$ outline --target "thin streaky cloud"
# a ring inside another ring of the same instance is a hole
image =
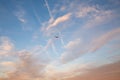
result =
[[[55,43],[52,43],[52,47],[53,51],[56,55],[57,57],[58,55],[58,53],[55,45],[53,44]]]
[[[52,11],[51,11],[48,3],[47,0],[44,0],[49,13],[50,18],[53,19],[54,19],[53,14],[52,16]]]
[[[120,68],[119,70],[120,65],[116,65],[116,61],[120,61],[120,34],[120,30],[119,19],[120,21],[119,11],[120,7],[118,5],[120,1],[109,0],[105,0],[100,1],[92,0],[87,1],[85,0],[56,0],[37,0],[33,2],[32,0],[24,0],[20,1],[12,0],[6,1],[0,0],[0,58],[0,80],[119,80]],[[7,36],[6,38],[2,38],[2,36]],[[32,40],[34,36],[35,41]],[[25,31],[29,29],[31,31]],[[112,1],[114,3],[111,5]]]
[[[102,47],[114,38],[116,38],[120,33],[120,28],[119,28],[112,30],[106,33],[98,38],[94,39],[91,43],[91,47],[92,46],[90,50],[90,53],[92,51],[93,52],[101,48]]]
[[[38,17],[38,14],[33,4],[32,0],[31,0],[31,4],[33,9],[33,11],[35,15],[35,16],[40,24],[42,25],[42,21],[41,20],[39,15]]]
[[[25,13],[24,9],[20,8],[21,9],[17,8],[19,9],[14,12],[15,15],[21,23],[26,23],[27,21],[25,18]]]
[[[85,25],[83,25],[83,28],[89,29],[90,28],[96,27],[111,21],[111,19],[112,21],[115,16],[117,16],[113,13],[114,12],[109,10],[103,11],[105,10],[99,10],[97,13],[93,14],[91,19],[87,21]],[[106,19],[107,19],[107,20],[106,21]]]
[[[76,17],[81,18],[85,17],[89,15],[89,13],[93,12],[94,13],[98,13],[99,11],[96,6],[83,6],[85,7],[81,7],[75,14]]]
[[[59,31],[60,39],[63,46],[65,46],[65,42],[64,42],[62,33]]]
[[[51,58],[52,56],[47,52],[49,48],[51,48],[54,41],[52,40],[54,39],[49,39],[47,42],[47,43],[43,49],[43,51],[45,51],[48,57]],[[54,50],[54,49],[53,48],[53,50]]]
[[[83,52],[79,52],[83,50],[80,50],[81,46],[81,40],[80,39],[77,39],[73,40],[69,42],[67,42],[69,43],[64,46],[65,50],[62,54],[60,58],[62,63],[66,63],[71,61],[79,57],[82,53]],[[74,50],[74,54],[73,52]],[[69,57],[68,58],[68,56],[69,56]]]
[[[71,41],[66,45],[65,44],[66,51],[63,52],[61,56],[61,61],[64,63],[70,62],[80,57],[80,55],[82,55],[89,52],[89,53],[93,53],[97,51],[103,47],[105,45],[109,43],[109,41],[111,41],[115,38],[120,37],[118,36],[120,33],[120,28],[115,28],[117,29],[114,29],[110,31],[109,31],[106,33],[105,33],[102,35],[98,37],[94,38],[94,40],[91,40],[89,44],[88,45],[84,45],[84,46],[80,43],[80,39],[78,39]],[[73,52],[74,50],[74,54]]]

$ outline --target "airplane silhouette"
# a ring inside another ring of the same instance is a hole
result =
[[[59,36],[55,36],[55,38],[59,38]]]

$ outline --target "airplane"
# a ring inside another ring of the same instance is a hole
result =
[[[59,36],[55,36],[55,38],[59,38]]]

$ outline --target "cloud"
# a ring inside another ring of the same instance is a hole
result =
[[[99,4],[95,5],[90,5],[88,0],[88,4],[87,2],[77,1],[71,1],[73,2],[65,1],[61,8],[61,5],[57,5],[57,8],[55,5],[55,8],[52,8],[56,10],[54,11],[58,11],[53,15],[61,15],[63,14],[60,9],[60,8],[64,10],[65,9],[67,9],[63,12],[66,13],[68,13],[64,15],[59,17],[54,20],[55,19],[50,19],[45,26],[42,27],[43,32],[46,32],[44,33],[48,35],[49,34],[50,34],[56,30],[51,28],[61,29],[59,30],[62,31],[62,30],[68,28],[66,29],[70,29],[67,27],[75,26],[79,26],[80,28],[82,27],[86,29],[91,28],[98,26],[100,26],[109,22],[113,20],[118,15],[115,9],[106,9],[104,8],[100,5]],[[76,19],[79,22],[80,21],[83,23],[81,24],[76,23]],[[66,21],[69,20],[67,24],[62,22]],[[61,24],[63,25],[59,27],[58,24],[62,23]],[[71,16],[72,14],[72,19],[73,19],[75,20],[70,20]],[[67,6],[66,6],[67,4],[71,4]],[[44,27],[44,31],[43,29]]]
[[[66,50],[62,53],[61,58],[62,62],[65,63],[70,61],[76,58],[78,58],[76,57],[80,55],[81,39],[80,41],[80,39],[76,39],[72,41],[70,41],[66,46],[65,44],[65,48]]]
[[[94,13],[92,14],[97,13],[100,11],[95,7],[97,6],[83,6],[85,7],[82,6],[81,8],[81,5],[78,11],[76,11],[76,17],[81,18],[85,17],[89,15],[90,17],[91,14],[89,13]]]
[[[19,54],[15,56],[20,60],[16,62],[18,63],[13,63],[15,64],[14,69],[15,67],[15,70],[8,72],[10,73],[6,72],[7,76],[8,77],[4,79],[7,80],[17,80],[15,79],[20,80],[39,80],[37,79],[41,80],[42,76],[42,73],[45,67],[45,65],[38,63],[40,61],[36,61],[36,60],[29,52],[25,51],[20,51],[16,53]],[[5,62],[1,64],[4,65],[8,65],[8,66],[12,64],[11,62]]]
[[[10,66],[14,67],[15,66],[14,62],[10,61],[3,61],[5,62],[0,62],[0,66],[1,65],[5,67],[12,67]]]
[[[44,60],[40,59],[37,58],[38,55],[36,55],[39,51],[40,53],[40,51],[42,47],[40,46],[38,46],[33,49],[31,49],[31,52],[24,50],[19,51],[15,51],[14,48],[15,47],[11,41],[8,37],[0,37],[0,54],[2,55],[10,55],[8,56],[7,56],[8,60],[11,59],[15,61],[3,61],[0,62],[0,66],[3,66],[3,70],[2,70],[4,73],[1,72],[0,71],[0,75],[2,73],[4,76],[5,74],[5,78],[3,75],[1,79],[0,77],[1,80],[17,80],[15,79],[20,80],[42,80],[44,69],[47,64],[47,59],[46,62]],[[13,52],[15,54],[10,54]],[[41,53],[40,55],[42,56]],[[17,77],[18,76],[20,77]]]
[[[74,2],[70,4],[69,7],[69,9],[67,9],[68,8],[68,6],[61,5],[63,6],[63,10],[65,6],[66,7],[67,10],[65,11],[66,14],[62,16],[58,17],[57,18],[53,20],[54,19],[51,19],[47,22],[45,24],[42,28],[42,30],[47,37],[50,36],[51,36],[59,31],[62,31],[66,29],[66,30],[70,28],[69,27],[75,26],[79,26],[80,30],[81,28],[85,29],[94,28],[92,27],[100,26],[109,22],[113,20],[118,15],[115,10],[111,9],[106,10],[106,9],[103,8],[99,5],[90,5],[86,3],[79,3],[82,5],[74,4],[73,4]],[[76,19],[79,23],[79,21],[81,22],[82,20],[82,24],[80,24],[76,23]],[[80,31],[78,28],[78,33],[80,33]],[[66,21],[68,21],[67,23],[63,23]],[[62,24],[62,26],[59,26],[59,24]],[[59,14],[60,11],[57,10]],[[71,20],[71,18],[73,19],[75,20]],[[57,15],[56,13],[55,15]],[[76,32],[77,34],[77,31]]]
[[[73,41],[71,41],[64,47],[69,50],[75,48],[73,47],[78,47],[80,45],[81,41],[80,39],[76,39]]]
[[[60,9],[60,11],[62,11],[66,10],[66,6],[62,6]]]
[[[113,12],[114,11],[108,10],[104,11],[106,10],[96,10],[97,13],[94,13],[90,19],[87,19],[89,20],[85,23],[86,24],[82,26],[85,28],[92,28],[98,26],[99,26],[108,22],[112,20],[115,15]]]
[[[74,64],[74,63],[70,65],[68,65],[70,66],[65,69],[62,69],[64,70],[60,73],[62,74],[58,74],[62,76],[61,79],[69,78],[77,75],[81,75],[87,72],[85,71],[92,68],[93,68],[94,63],[90,62],[91,63],[85,63],[79,64],[81,63]]]
[[[55,39],[53,38],[52,38],[48,40],[47,43],[43,48],[43,52],[45,52],[46,53],[48,58],[51,59],[52,59],[52,56],[49,54],[52,54],[48,51],[52,51],[51,52],[56,54],[53,55],[58,56],[58,51],[57,53],[56,47],[54,43]]]
[[[53,19],[53,16],[48,3],[47,0],[44,0],[49,13],[51,19]]]
[[[69,27],[75,26],[79,26],[81,30],[81,26],[84,29],[92,28],[96,26],[99,26],[106,23],[111,21],[114,17],[115,19],[116,14],[115,10],[109,9],[107,10],[103,8],[99,5],[90,5],[87,3],[80,2],[80,6],[77,2],[76,4],[77,1],[75,1],[71,3],[67,2],[63,4],[71,4],[67,6],[66,5],[62,5],[63,6],[61,7],[61,5],[58,5],[58,6],[54,8],[56,10],[54,11],[58,11],[53,15],[63,15],[62,14],[67,13],[64,15],[59,17],[57,16],[57,18],[55,19],[49,19],[49,21],[45,22],[45,24],[46,25],[42,26],[42,30],[43,32],[47,37],[52,35],[53,34],[59,32],[57,31],[62,31],[66,29],[66,30],[70,28]],[[66,11],[63,12],[65,13],[63,13],[58,9],[60,8],[63,8],[63,11],[66,7]],[[76,22],[80,22],[79,21],[83,23],[79,24]],[[59,24],[62,24],[62,26],[59,26]],[[64,23],[65,21],[69,21],[65,23]],[[80,32],[79,30],[78,28],[78,32]],[[70,20],[73,19],[75,20]],[[60,14],[58,13],[62,13]]]
[[[29,13],[28,15],[26,10],[25,12],[25,10],[22,6],[18,5],[17,8],[18,9],[14,11],[14,14],[20,22],[21,26],[24,31],[32,31],[32,26],[34,23],[35,22],[31,22],[32,18],[33,17],[29,16]],[[35,16],[37,16],[35,12],[34,10]],[[29,19],[28,20],[28,18],[29,18]],[[31,19],[31,20],[30,21],[30,19]]]
[[[14,45],[8,37],[3,37],[5,36],[1,37],[0,38],[0,55],[8,55],[10,54],[6,54],[10,52],[14,49]]]
[[[64,63],[66,63],[76,59],[79,57],[80,57],[80,55],[90,52],[91,53],[93,53],[101,48],[106,44],[108,44],[108,42],[113,40],[115,38],[120,37],[118,36],[120,33],[120,28],[115,28],[117,29],[114,29],[105,33],[102,35],[97,37],[92,40],[91,40],[89,44],[85,44],[83,41],[81,45],[81,43],[80,39],[77,39],[69,42],[65,47],[66,50],[62,53],[61,57],[61,61]]]
[[[78,10],[74,12],[75,16],[76,17],[81,19],[85,19],[86,20],[83,26],[83,28],[91,28],[102,25],[103,24],[107,23],[111,21],[116,17],[117,17],[118,14],[117,14],[115,10],[111,9],[105,10],[107,9],[104,9],[100,6],[98,5],[92,6],[84,4],[83,4],[79,6]]]
[[[15,15],[21,23],[26,23],[27,21],[25,18],[25,12],[22,8],[18,8],[18,10],[14,12]]]
[[[120,65],[120,62],[119,61],[111,64],[107,64],[103,66],[100,66],[96,68],[90,69],[87,70],[87,72],[81,75],[77,75],[75,76],[69,77],[63,80],[81,80],[79,79],[86,80],[119,80],[120,78],[119,76],[120,72],[120,67],[119,69]],[[79,70],[78,71],[79,73]]]
[[[114,29],[100,36],[92,41],[91,44],[90,52],[93,52],[99,49],[110,41],[114,38],[116,38],[120,33],[120,28],[115,28],[117,29]]]
[[[61,23],[70,19],[71,13],[68,13],[64,15],[59,17],[56,19],[49,25],[48,26],[46,29],[48,30],[56,26]]]
[[[98,72],[96,73],[96,69],[94,70],[95,69],[88,69],[91,68],[90,65],[92,65],[91,63],[89,64],[80,65],[76,65],[70,69],[64,70],[60,71],[62,70],[57,69],[57,67],[51,65],[51,66],[48,64],[44,64],[37,60],[34,55],[27,51],[18,51],[20,52],[16,52],[16,58],[17,58],[20,60],[16,62],[18,63],[4,62],[0,63],[5,66],[10,66],[14,65],[15,70],[8,72],[10,73],[6,72],[6,73],[8,77],[4,79],[9,80],[25,80],[23,79],[30,80],[52,80],[59,79],[70,80],[74,79],[73,80],[77,79],[79,80],[80,78],[84,80],[84,78],[87,79],[83,76],[82,78],[82,74],[83,75],[87,76],[89,72],[92,74],[91,71],[95,71],[95,73],[94,73],[97,77],[95,77],[95,80],[96,80],[98,76],[99,76],[99,74],[97,75]],[[61,56],[64,58],[62,58],[64,62],[68,62],[75,59],[80,56],[80,51],[81,43],[82,43],[81,39],[76,39],[72,41],[71,41],[67,44],[64,46],[66,50],[67,54],[66,53]],[[99,37],[99,40],[97,37],[97,43],[100,43],[101,41],[105,41],[106,44],[108,41],[107,42],[104,40],[109,39],[113,39],[113,37],[117,37],[114,35],[118,35],[120,31],[120,30],[118,27],[117,29],[109,31],[109,32],[105,34],[107,35],[102,34],[104,35],[101,35],[106,37]],[[35,48],[35,51],[38,51],[41,47],[40,48],[39,46]],[[93,79],[91,76],[88,76],[88,78]],[[49,44],[51,44],[51,41],[49,41]],[[115,72],[111,72],[109,73],[113,73]],[[91,45],[95,46],[92,44],[91,44]],[[101,75],[102,71],[100,74]],[[115,73],[117,74],[116,71]],[[107,72],[106,70],[105,72]],[[2,80],[4,80],[3,78]],[[96,42],[95,43],[96,45]],[[75,52],[72,52],[73,51]],[[89,68],[88,67],[89,65]],[[82,72],[84,73],[81,73]],[[57,76],[54,76],[55,75]]]

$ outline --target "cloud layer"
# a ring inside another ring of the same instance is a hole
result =
[[[120,29],[119,20],[120,18],[118,9],[115,3],[112,5],[108,3],[112,2],[108,0],[107,3],[102,2],[98,3],[91,0],[87,1],[78,0],[72,1],[68,0],[64,1],[59,1],[51,2],[47,0],[39,1],[42,5],[38,5],[37,2],[26,1],[18,5],[12,12],[14,12],[13,16],[14,15],[20,23],[19,26],[21,25],[23,29],[18,28],[15,24],[15,30],[11,30],[11,32],[18,31],[22,34],[7,34],[8,37],[0,35],[0,80],[119,80],[120,68],[120,45],[119,47],[120,41]],[[37,17],[40,23],[38,26],[37,22],[35,17]],[[6,25],[9,27],[3,29],[11,29],[9,25]],[[0,27],[0,34],[3,28]],[[31,29],[31,31],[26,31],[26,29]],[[32,41],[34,35],[35,41]],[[43,15],[46,16],[47,17],[43,17]],[[38,17],[41,16],[42,18]],[[22,37],[18,36],[21,35]],[[15,43],[14,45],[13,40]],[[32,4],[32,9],[31,7]],[[48,11],[48,16],[47,14]],[[1,22],[0,25],[1,27]]]

